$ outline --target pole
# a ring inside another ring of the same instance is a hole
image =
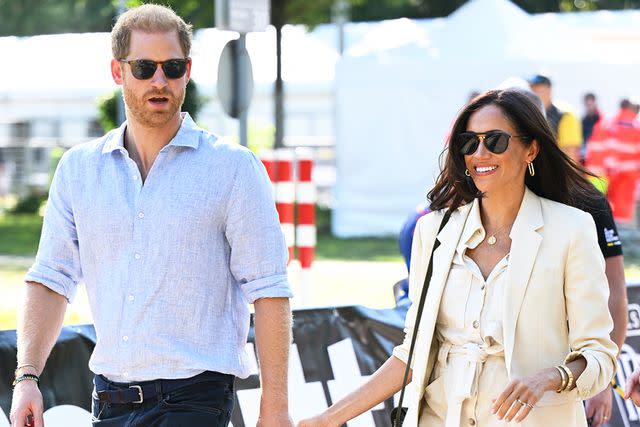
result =
[[[238,66],[240,60],[239,56],[246,53],[246,33],[240,33],[240,35],[234,57],[236,64],[235,68],[239,74],[234,79],[234,86],[236,84],[235,93],[239,95],[235,99],[244,99],[244,96],[239,96],[249,89],[244,86],[246,70],[244,67]],[[246,147],[248,144],[248,108],[244,108],[239,113],[239,134],[240,144]]]
[[[282,75],[282,28],[284,25],[284,14],[285,0],[273,0],[271,9],[272,21],[276,31],[276,77],[274,89],[274,102],[275,124],[275,135],[274,148],[280,148],[284,147],[284,99]]]

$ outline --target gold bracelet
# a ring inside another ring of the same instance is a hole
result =
[[[568,381],[568,377],[565,371],[559,366],[555,366],[556,370],[557,369],[561,376],[561,383],[560,387],[556,390],[557,393],[561,393],[565,388]]]
[[[563,390],[567,390],[567,391],[572,389],[574,384],[574,379],[572,371],[565,365],[560,365],[563,370],[567,373],[569,380],[567,385],[565,389]]]

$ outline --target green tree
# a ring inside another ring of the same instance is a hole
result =
[[[74,32],[106,32],[110,31],[122,0],[0,0],[0,36],[16,35],[20,36]],[[351,21],[365,21],[406,17],[418,18],[446,16],[467,1],[465,0],[348,0],[351,7]],[[272,0],[273,24],[280,22],[312,26],[331,21],[331,10],[335,0]],[[567,11],[582,11],[608,9],[614,10],[640,8],[640,0],[513,0],[514,3],[531,13]],[[125,0],[125,6],[130,7],[146,3],[160,3],[170,6],[187,21],[193,24],[195,29],[212,27],[214,23],[214,0]]]
[[[111,25],[113,14],[112,0],[0,0],[0,36],[15,35],[19,36],[73,32],[93,32],[108,31]]]

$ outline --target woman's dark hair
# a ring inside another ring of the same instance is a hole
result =
[[[490,90],[475,98],[462,109],[454,123],[447,147],[440,157],[446,155],[444,166],[433,188],[428,194],[431,211],[446,208],[454,209],[484,195],[477,188],[471,178],[465,175],[466,169],[464,155],[460,153],[458,137],[461,133],[466,131],[470,116],[485,106],[496,105],[515,128],[518,134],[528,137],[519,140],[526,144],[531,144],[534,139],[538,142],[539,152],[533,163],[535,170],[534,177],[525,172],[525,185],[538,196],[583,209],[587,205],[594,205],[596,200],[603,197],[584,176],[592,175],[574,162],[559,148],[553,132],[539,108],[525,95],[515,90]]]

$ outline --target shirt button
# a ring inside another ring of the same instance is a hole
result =
[[[137,175],[133,175],[132,177],[134,181],[138,179],[138,176]]]
[[[128,342],[129,337],[125,335],[125,336],[122,337],[122,340],[126,342],[127,340]]]
[[[139,212],[138,214],[138,218],[142,219],[143,217],[144,219],[144,214],[143,212]]]
[[[139,260],[141,257],[142,256],[138,253],[137,253],[134,255],[135,259]]]
[[[124,372],[123,375],[124,377],[128,377],[129,375],[129,373],[128,372]]]
[[[472,323],[473,328],[477,329],[479,326],[479,320],[478,322],[477,320]]]
[[[133,295],[129,295],[128,298],[129,301],[134,301],[135,297]]]
[[[469,418],[468,423],[470,424],[468,425],[474,426],[476,423],[474,419],[473,418]]]
[[[486,289],[485,288],[485,285],[484,284],[479,288],[482,290]]]

